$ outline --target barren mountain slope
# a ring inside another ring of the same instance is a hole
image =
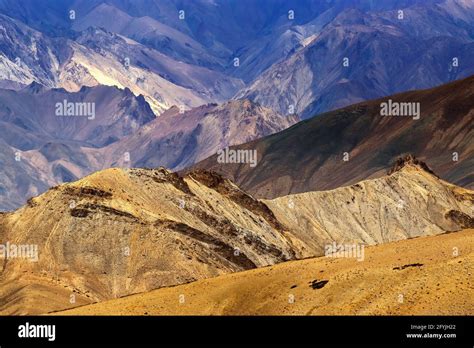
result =
[[[291,226],[291,231],[303,244],[304,256],[322,255],[325,246],[335,241],[340,242],[360,243],[371,245],[422,236],[438,234],[447,231],[455,231],[461,228],[474,228],[474,191],[452,185],[433,175],[425,165],[412,157],[408,156],[395,164],[392,174],[379,178],[363,181],[353,185],[332,190],[301,193],[264,201],[284,225]]]
[[[386,171],[399,155],[410,153],[427,162],[440,177],[455,184],[470,188],[474,186],[474,141],[474,75],[466,79],[453,82],[432,89],[408,92],[354,105],[346,108],[323,114],[301,122],[282,132],[236,147],[235,149],[256,149],[258,153],[258,165],[252,169],[248,164],[218,164],[214,155],[195,166],[218,172],[231,179],[244,189],[260,198],[272,198],[293,193],[331,189],[381,175]],[[381,116],[381,103],[418,103],[420,109],[419,120],[409,116]]]
[[[102,300],[213,276],[267,265],[295,258],[295,252],[284,230],[265,205],[249,197],[232,184],[208,173],[194,174],[185,179],[163,169],[148,170],[142,169],[108,169],[75,182],[55,187],[44,194],[28,201],[27,205],[13,213],[0,214],[0,241],[19,245],[38,245],[39,263],[20,258],[4,259],[0,276],[0,312],[6,314],[36,313],[75,306],[69,302],[71,294],[77,296],[76,304]],[[53,293],[54,301],[45,301],[44,296],[50,297]]]
[[[284,117],[268,109],[247,100],[239,100],[224,103],[220,105],[214,104],[205,105],[180,113],[177,107],[172,108],[133,134],[101,150],[101,155],[104,159],[105,166],[125,165],[117,160],[127,151],[130,155],[130,164],[135,167],[153,167],[162,166],[175,170],[180,170],[214,154],[218,151],[228,146],[240,144],[278,132],[289,127],[299,120],[296,116]]]
[[[473,288],[474,252],[474,229],[435,236],[417,238],[365,248],[365,260],[360,262],[349,258],[330,258],[324,257],[289,262],[259,269],[221,276],[175,287],[167,288],[56,313],[60,315],[470,315],[474,314]],[[179,296],[185,300],[180,303]]]
[[[0,312],[6,314],[40,313],[64,309],[162,287],[278,263],[298,258],[324,255],[325,245],[336,243],[376,244],[473,227],[473,192],[446,183],[432,175],[421,163],[399,163],[390,176],[327,192],[308,193],[263,202],[255,200],[229,181],[214,173],[196,170],[183,178],[163,169],[109,169],[92,175],[76,182],[59,186],[28,202],[26,206],[13,213],[0,214],[0,242],[18,245],[30,244],[39,245],[39,262],[16,258],[7,259],[3,264],[0,276]],[[51,294],[55,294],[53,301],[45,301]],[[75,295],[74,303],[70,303],[71,295]]]
[[[70,90],[74,90],[87,83],[76,72],[84,70],[94,81],[92,85],[100,84],[117,86],[123,88],[128,86],[136,95],[143,94],[157,115],[174,105],[182,105],[188,108],[194,107],[211,102],[222,102],[233,96],[238,88],[244,86],[241,81],[203,67],[189,64],[176,60],[125,37],[97,28],[90,28],[82,32],[72,45],[74,53],[62,70],[60,78],[61,84]]]

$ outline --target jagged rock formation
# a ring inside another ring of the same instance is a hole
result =
[[[419,166],[424,170],[435,176],[437,176],[433,171],[425,162],[419,160],[414,156],[410,154],[409,154],[402,157],[397,158],[397,159],[391,168],[387,171],[387,175],[390,175],[402,169],[407,165],[412,165]]]

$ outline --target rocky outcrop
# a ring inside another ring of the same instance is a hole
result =
[[[435,176],[437,176],[428,166],[424,161],[419,160],[414,156],[410,154],[406,155],[407,156],[397,158],[395,162],[392,167],[387,171],[387,175],[390,175],[401,170],[402,169],[407,165],[413,165],[421,167],[424,170]]]

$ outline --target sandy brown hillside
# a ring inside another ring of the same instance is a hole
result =
[[[18,245],[38,245],[39,258],[37,263],[23,258],[5,258],[0,273],[0,314],[33,314],[60,310],[164,287],[275,264],[295,259],[323,255],[328,244],[336,243],[377,244],[474,227],[472,211],[474,192],[451,185],[439,179],[423,164],[410,157],[396,164],[394,172],[380,179],[364,181],[356,185],[325,192],[312,192],[265,201],[255,200],[228,180],[215,173],[198,170],[183,177],[163,169],[108,169],[72,183],[59,186],[29,201],[26,206],[12,213],[0,214],[0,242]]]
[[[284,225],[291,226],[292,232],[302,243],[303,256],[314,256],[315,251],[321,254],[326,246],[334,241],[362,243],[371,245],[426,235],[432,235],[474,226],[474,192],[445,182],[432,173],[426,164],[410,156],[400,159],[393,167],[390,174],[376,179],[365,180],[356,184],[327,191],[306,192],[264,201]]]
[[[167,288],[74,309],[66,312],[54,313],[61,315],[367,315],[371,314],[380,315],[474,315],[474,281],[474,229],[453,233],[412,239],[366,248],[364,261],[359,262],[354,259],[325,257],[287,262],[274,266],[222,276],[175,287]]]
[[[216,171],[231,179],[244,189],[259,198],[273,198],[290,194],[318,190],[326,190],[356,183],[362,180],[383,175],[398,156],[410,153],[429,163],[433,170],[445,180],[464,187],[472,188],[474,184],[474,177],[472,169],[474,165],[474,129],[473,125],[474,111],[474,76],[453,82],[430,89],[406,92],[375,100],[364,102],[334,111],[322,114],[301,122],[282,132],[236,147],[236,149],[246,149],[257,150],[259,161],[257,166],[252,168],[247,164],[217,163],[217,156],[213,156],[196,165],[196,167]],[[389,101],[400,103],[419,103],[419,120],[406,116],[381,116],[381,103]]]
[[[211,174],[201,173],[184,179],[164,169],[149,170],[141,169],[110,169],[92,175],[73,183],[59,186],[38,197],[31,199],[26,206],[13,213],[0,214],[0,241],[20,245],[38,244],[39,262],[19,258],[5,259],[0,272],[0,312],[6,314],[37,313],[116,297],[166,286],[184,283],[221,274],[259,267],[295,258],[295,251],[281,226],[266,206],[246,195],[230,182],[219,181],[218,186],[211,188],[216,179]],[[76,305],[69,302],[71,293],[76,296]]]

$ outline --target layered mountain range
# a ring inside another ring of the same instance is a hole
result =
[[[198,66],[193,66],[173,59],[157,51],[114,33],[91,27],[76,35],[73,40],[66,37],[51,38],[42,33],[28,27],[24,23],[0,14],[0,28],[2,29],[1,52],[2,75],[0,77],[4,86],[12,88],[16,86],[27,85],[34,81],[49,87],[61,87],[71,91],[77,91],[83,86],[107,85],[131,89],[135,95],[143,94],[157,115],[173,105],[178,105],[188,108],[198,106],[204,103],[227,100],[242,86],[241,82],[217,72]]]
[[[155,167],[163,165],[173,169],[180,169],[204,159],[222,148],[247,142],[285,129],[298,121],[296,116],[284,117],[247,100],[230,101],[221,105],[209,104],[186,111],[176,107],[171,108],[157,118],[143,96],[136,97],[128,88],[122,89],[107,86],[83,87],[77,92],[69,92],[63,89],[49,89],[35,82],[20,90],[0,90],[0,141],[4,144],[0,149],[0,156],[5,168],[0,175],[0,210],[11,210],[25,203],[27,199],[59,183],[75,180],[98,170],[115,166],[130,167]],[[84,113],[78,116],[74,114],[77,104]],[[71,104],[73,109],[73,115],[66,114]]]
[[[157,115],[173,105],[192,107],[211,102],[221,102],[233,97],[251,99],[283,115],[296,113],[304,118],[363,100],[371,99],[411,89],[428,88],[473,74],[474,66],[472,62],[474,7],[470,2],[461,0],[413,1],[395,0],[381,4],[370,1],[348,1],[316,2],[307,0],[290,3],[283,1],[199,1],[183,3],[179,1],[81,0],[67,0],[60,3],[27,1],[18,6],[14,0],[5,0],[0,4],[3,37],[1,85],[11,88],[36,81],[47,86],[76,90],[82,86],[103,84],[129,88],[136,94],[143,94]],[[37,16],[39,5],[48,15],[47,19]]]
[[[95,171],[113,166],[164,166],[173,170],[184,169],[228,146],[245,143],[280,131],[303,119],[346,105],[407,90],[436,86],[474,73],[472,60],[474,8],[470,2],[458,0],[442,0],[430,2],[394,0],[381,5],[370,1],[349,1],[317,2],[306,0],[290,4],[284,1],[182,1],[76,0],[34,2],[5,0],[0,3],[0,61],[1,113],[0,154],[6,169],[0,175],[0,210],[15,209],[32,195],[40,193],[52,185],[76,179]],[[443,146],[461,154],[456,169],[446,163],[447,151],[441,163],[436,153],[432,162],[436,171],[445,178],[461,185],[471,185],[472,179],[466,170],[470,154],[465,141],[471,133],[464,116],[461,126],[447,120],[448,111],[436,126],[427,124],[427,113],[443,107],[426,99],[422,108],[423,120],[418,124],[426,130],[420,137],[426,139],[429,131],[443,131],[439,146],[425,142],[413,145],[408,120],[385,120],[386,128],[375,131],[385,133],[392,125],[406,130],[374,160],[356,170],[333,173],[325,157],[355,150],[355,145],[371,136],[370,147],[384,140],[366,132],[371,126],[353,127],[348,135],[340,129],[346,121],[326,121],[333,117],[317,116],[310,124],[317,124],[319,141],[313,142],[312,126],[298,125],[298,135],[279,148],[292,148],[303,163],[316,151],[323,155],[308,169],[319,179],[300,179],[296,184],[286,172],[273,181],[274,173],[259,174],[269,157],[254,171],[256,178],[249,178],[244,167],[236,175],[232,165],[218,168],[212,162],[204,166],[227,174],[259,197],[335,187],[364,179],[386,167],[399,153],[410,152],[424,158],[422,147],[438,149]],[[52,107],[63,101],[96,103],[98,119],[92,122],[84,118],[54,117]],[[462,127],[464,143],[448,140]],[[119,90],[128,97],[127,101],[111,96]],[[332,140],[338,134],[346,138],[333,147]],[[270,188],[260,181],[271,181],[278,189]],[[291,160],[279,152],[275,160]],[[352,109],[358,116],[366,111]],[[305,145],[297,149],[301,137]],[[399,152],[393,145],[402,144]],[[281,133],[277,139],[292,133]],[[260,154],[268,150],[259,147]]]
[[[215,173],[197,170],[183,177],[164,169],[107,169],[75,182],[55,187],[40,196],[30,199],[24,207],[12,213],[0,213],[0,239],[20,246],[37,245],[37,263],[21,257],[4,259],[0,276],[0,311],[5,314],[35,314],[64,309],[162,287],[185,283],[226,273],[251,269],[299,258],[324,255],[328,244],[337,243],[378,244],[421,236],[433,235],[474,227],[472,213],[474,192],[447,183],[434,176],[425,164],[405,159],[397,163],[392,174],[379,179],[365,181],[356,185],[325,192],[312,192],[265,201],[256,200],[230,181]]]
[[[291,193],[330,189],[355,183],[364,179],[383,175],[398,156],[410,153],[430,163],[436,173],[446,180],[467,187],[473,187],[474,179],[472,168],[474,167],[474,129],[473,125],[474,101],[474,77],[454,82],[433,89],[409,92],[358,104],[331,112],[326,113],[300,123],[280,133],[233,148],[235,151],[244,150],[256,150],[258,155],[258,166],[252,167],[245,163],[218,163],[216,154],[195,166],[216,171],[230,178],[257,197],[273,198]],[[382,107],[389,104],[394,105],[419,105],[419,115],[391,116],[383,116]]]
[[[466,0],[315,1],[311,0],[166,0],[0,0],[0,310],[0,314],[90,313],[124,313],[110,308],[118,305],[140,314],[472,314],[474,310],[465,292],[471,285],[474,184],[474,124],[474,4]],[[328,257],[327,247],[338,244],[370,249],[366,259]],[[391,301],[396,291],[404,291],[410,305],[403,308]],[[425,285],[438,296],[412,289]],[[430,312],[424,306],[435,300],[438,306]],[[288,296],[296,296],[298,305],[291,307]],[[441,291],[438,277],[447,285]],[[406,251],[427,246],[422,252]],[[247,299],[247,310],[240,310]],[[85,305],[71,312],[62,311]]]

